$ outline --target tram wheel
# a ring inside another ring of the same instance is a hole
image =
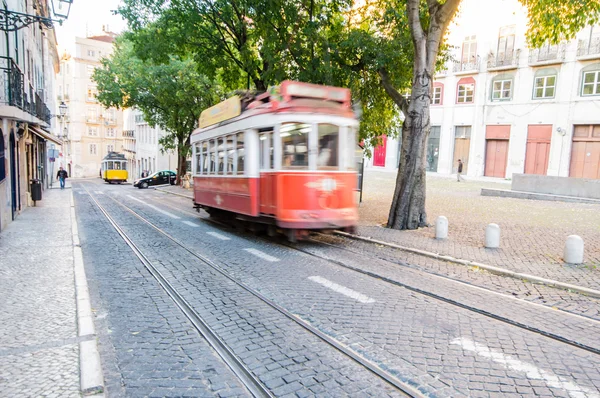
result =
[[[297,230],[293,229],[288,229],[286,232],[286,234],[288,241],[292,243],[296,243],[298,241]]]
[[[277,234],[277,229],[275,225],[268,225],[267,229],[267,233],[269,237],[275,237]]]

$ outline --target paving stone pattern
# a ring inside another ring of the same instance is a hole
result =
[[[107,206],[112,205],[111,213],[142,250],[212,328],[276,396],[303,396],[308,395],[331,396],[363,395],[368,396],[402,396],[400,392],[298,325],[202,263],[197,259],[163,237],[126,211],[121,210],[104,195],[96,198]],[[166,221],[170,226],[179,225],[176,221]]]
[[[342,270],[328,263],[269,242],[251,241],[242,236],[202,224],[192,232],[179,224],[138,204],[127,200],[127,204],[203,253],[208,254],[224,268],[264,294],[373,361],[382,364],[400,377],[407,377],[428,393],[434,391],[440,395],[487,396],[493,394],[536,394],[540,396],[566,396],[564,384],[573,383],[576,392],[594,396],[600,388],[600,358],[596,355],[548,338],[400,288],[374,281],[370,278]],[[375,299],[375,303],[368,305],[355,302],[310,281],[307,277],[319,275]],[[506,365],[506,361],[533,366],[560,381],[559,386],[543,378]],[[465,339],[484,346],[487,353],[494,352],[495,360],[457,345],[456,339]],[[193,263],[173,260],[168,265],[178,267],[174,279],[184,274],[198,275],[199,271]],[[279,259],[275,264],[247,255],[243,248],[255,248]],[[231,238],[226,244],[209,239],[206,234],[207,230],[216,230]]]
[[[147,397],[243,397],[251,396],[231,371],[198,333],[146,269],[87,196],[78,194],[76,202],[82,249],[95,313],[108,396]],[[77,192],[79,184],[74,184]]]
[[[427,177],[427,199],[426,206],[429,224],[434,224],[437,217],[443,215],[449,219],[449,239],[436,241],[434,226],[413,231],[398,231],[379,227],[387,222],[394,187],[395,173],[368,170],[365,176],[363,200],[359,210],[360,218],[359,234],[411,247],[496,266],[590,288],[600,289],[600,210],[598,205],[514,199],[480,196],[481,187],[489,187],[507,189],[505,185],[468,181],[459,183],[450,179]],[[578,266],[566,265],[561,261],[566,237],[573,234],[580,235],[585,241],[585,264]],[[489,223],[497,223],[501,228],[501,241],[499,250],[483,248],[485,228]]]
[[[3,231],[0,237],[0,354],[0,396],[11,397],[79,397],[79,376],[75,294],[70,209],[70,191],[47,190],[42,201],[25,211]]]

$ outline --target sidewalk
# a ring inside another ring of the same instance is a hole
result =
[[[360,205],[359,235],[399,245],[484,264],[600,291],[600,206],[592,204],[553,202],[507,198],[480,196],[481,188],[504,188],[508,181],[496,179],[484,178],[457,183],[454,176],[440,176],[436,174],[427,174],[427,202],[428,222],[433,225],[437,216],[444,215],[449,219],[449,239],[441,241],[434,239],[434,226],[411,231],[400,231],[384,228],[388,217],[394,188],[396,172],[366,170],[363,191],[363,201]],[[563,262],[562,257],[566,237],[573,234],[581,236],[585,243],[585,263],[578,266],[568,265]],[[485,249],[484,244],[485,227],[490,223],[497,223],[501,228],[501,244],[499,249]],[[183,196],[192,197],[192,192],[179,187],[165,187],[159,189]]]
[[[9,397],[80,397],[82,393],[102,395],[102,379],[89,300],[77,234],[71,190],[46,189],[36,207],[28,208],[0,234],[0,331],[0,395]]]

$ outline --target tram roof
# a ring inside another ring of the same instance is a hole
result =
[[[103,159],[103,161],[110,160],[126,160],[125,157],[125,155],[117,152],[109,152]]]
[[[351,94],[349,89],[337,87],[327,86],[291,81],[285,81],[279,86],[271,87],[268,91],[245,101],[237,96],[228,99],[202,112],[199,122],[199,128],[194,131],[194,135],[250,117],[272,113],[290,113],[294,114],[305,113],[331,115],[354,118],[354,113],[351,107]]]

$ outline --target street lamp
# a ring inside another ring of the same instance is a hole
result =
[[[16,31],[34,23],[40,23],[44,25],[49,29],[53,28],[53,23],[56,22],[60,25],[68,18],[71,6],[74,0],[51,0],[53,14],[56,19],[44,16],[27,14],[8,10],[4,8],[0,8],[0,30],[5,31]]]

